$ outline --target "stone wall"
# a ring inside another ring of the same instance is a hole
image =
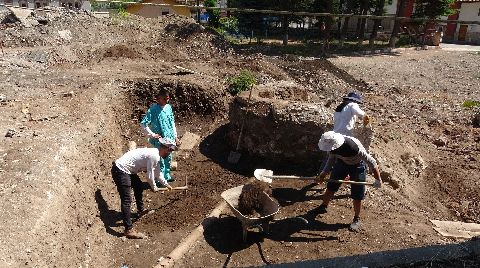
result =
[[[282,88],[276,87],[258,87],[254,89],[250,103],[248,103],[248,92],[244,92],[237,96],[230,106],[229,115],[230,123],[228,137],[231,146],[235,148],[244,116],[246,116],[245,127],[241,143],[240,150],[261,158],[273,164],[304,164],[317,163],[326,155],[319,151],[317,144],[322,134],[332,128],[332,117],[330,109],[324,107],[322,102],[308,102],[308,100],[315,99],[315,96],[311,96],[305,91],[295,85]]]

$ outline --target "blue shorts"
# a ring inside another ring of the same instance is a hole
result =
[[[330,176],[330,180],[344,180],[350,174],[350,181],[366,182],[366,169],[365,165],[363,161],[356,165],[348,165],[341,160],[337,159]],[[365,196],[365,185],[355,185],[351,184],[351,198],[355,200],[363,200]],[[333,192],[338,191],[342,183],[328,182],[327,189]]]

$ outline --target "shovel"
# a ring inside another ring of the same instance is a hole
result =
[[[253,86],[251,86],[247,105],[247,109],[244,115],[239,136],[237,143],[236,150],[229,153],[228,159],[228,163],[232,164],[236,164],[238,163],[241,156],[241,153],[239,152],[240,144],[242,137],[245,123],[246,119],[246,115],[249,113],[250,107],[250,102],[252,94]]]
[[[273,179],[285,179],[304,180],[313,180],[317,178],[315,177],[303,177],[299,176],[281,175],[274,176],[272,170],[261,169],[257,169],[254,171],[254,175],[256,179],[264,182],[271,183],[273,182]]]
[[[310,177],[294,176],[290,176],[280,175],[274,176],[272,170],[261,169],[257,169],[254,171],[254,175],[256,179],[264,182],[271,183],[273,182],[273,179],[285,179],[304,180],[314,180],[318,177]],[[346,180],[328,180],[328,182],[343,183],[361,185],[373,185],[373,183],[371,182],[361,182]]]
[[[187,190],[188,188],[188,180],[186,177],[185,182],[185,186],[176,187],[172,187],[172,190]],[[168,188],[164,187],[166,188],[159,188],[159,191],[168,191]]]

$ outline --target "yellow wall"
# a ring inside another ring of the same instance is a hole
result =
[[[190,8],[186,7],[176,7],[158,6],[154,6],[137,4],[133,4],[126,9],[130,13],[145,17],[151,18],[155,18],[161,16],[162,11],[169,11],[170,14],[175,14],[184,16],[191,17],[191,13]],[[178,4],[175,0],[145,0],[144,3],[170,4]]]

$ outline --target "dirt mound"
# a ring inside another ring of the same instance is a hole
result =
[[[272,195],[272,190],[267,183],[258,181],[253,182],[245,185],[243,188],[239,198],[239,203],[238,208],[240,212],[244,215],[258,216],[265,215],[265,210],[262,204],[262,197],[264,193],[270,196]]]
[[[144,79],[127,82],[126,85],[129,89],[130,94],[137,105],[137,110],[136,117],[140,119],[148,107],[153,103],[156,92],[163,88],[167,89],[171,97],[171,104],[174,108],[175,113],[178,119],[187,118],[192,115],[198,115],[214,117],[226,113],[226,103],[228,96],[222,85],[218,84],[218,81],[213,81],[204,76],[200,77],[194,75],[186,76],[163,76],[157,79]]]
[[[120,58],[120,57],[133,59],[141,57],[141,55],[137,52],[130,48],[124,45],[115,45],[109,48],[108,48],[104,54],[104,57]]]

